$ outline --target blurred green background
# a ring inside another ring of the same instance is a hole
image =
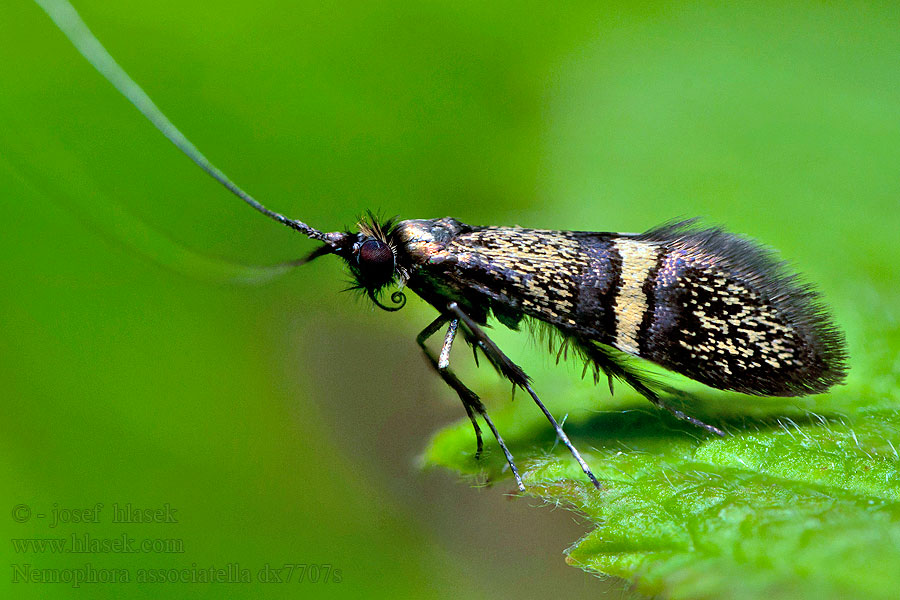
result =
[[[27,0],[5,0],[0,15],[0,270],[0,345],[2,522],[6,597],[323,597],[520,598],[626,596],[620,584],[598,580],[564,564],[562,550],[588,528],[567,510],[535,509],[535,500],[508,501],[509,482],[478,489],[449,472],[420,470],[418,460],[434,430],[463,415],[457,400],[429,371],[413,340],[434,311],[416,299],[398,314],[385,314],[341,290],[347,277],[336,260],[322,259],[264,287],[224,285],[228,269],[210,259],[260,265],[304,256],[314,245],[254,213],[191,164],[86,63],[38,7]],[[270,207],[329,231],[350,225],[365,208],[410,218],[456,217],[469,223],[637,232],[676,216],[703,216],[776,247],[820,287],[849,336],[853,385],[896,388],[900,249],[900,11],[893,3],[755,3],[752,8],[698,3],[641,4],[462,2],[316,4],[265,0],[256,3],[78,0],[75,5],[99,39],[177,125],[226,173]],[[170,569],[239,566],[255,574],[266,565],[312,563],[340,570],[340,582],[261,584],[13,584],[13,564],[41,568]],[[20,553],[8,539],[69,536],[181,539],[184,553],[92,554]],[[557,367],[523,336],[500,332],[499,339],[535,375],[550,406],[577,382],[576,368]],[[178,524],[112,524],[112,503],[177,508]],[[508,390],[489,369],[478,371],[460,350],[456,368],[498,408],[508,403]],[[49,525],[51,510],[91,507],[102,502],[101,523]],[[33,517],[19,524],[10,511],[23,503]],[[894,364],[874,378],[871,364]]]

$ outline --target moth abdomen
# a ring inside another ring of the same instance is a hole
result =
[[[844,341],[812,288],[798,280],[772,253],[755,242],[717,229],[694,229],[686,222],[661,227],[641,235],[615,240],[623,260],[621,285],[617,298],[618,326],[614,346],[717,388],[759,395],[791,396],[822,392],[842,380],[846,372]]]

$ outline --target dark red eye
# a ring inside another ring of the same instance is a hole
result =
[[[360,273],[367,284],[376,286],[388,283],[393,276],[395,264],[394,254],[389,245],[379,240],[372,239],[364,242],[360,245],[357,256]]]

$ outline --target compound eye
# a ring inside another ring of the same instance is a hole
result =
[[[394,254],[389,245],[379,240],[370,239],[362,243],[358,251],[357,258],[360,271],[368,284],[377,286],[388,283],[393,276],[395,264]]]

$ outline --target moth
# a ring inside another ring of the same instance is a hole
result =
[[[592,483],[599,488],[601,484],[533,388],[529,376],[494,343],[484,329],[491,319],[515,330],[525,323],[539,323],[556,339],[558,356],[571,351],[580,357],[597,382],[602,376],[628,384],[652,403],[718,436],[724,432],[664,403],[658,385],[646,378],[633,364],[633,358],[646,360],[715,388],[752,395],[791,396],[819,393],[842,381],[847,370],[844,338],[813,288],[799,279],[769,250],[749,239],[690,221],[670,223],[639,234],[551,230],[470,225],[453,218],[378,221],[370,212],[353,231],[324,232],[264,207],[215,167],[166,117],[105,50],[66,0],[36,0],[80,52],[177,147],[220,183],[262,214],[305,235],[320,245],[297,265],[330,254],[344,260],[358,289],[382,309],[395,312],[406,304],[405,289],[413,292],[436,309],[438,315],[416,338],[433,369],[458,395],[475,431],[477,457],[484,447],[478,417],[487,424],[503,452],[520,491],[525,488],[515,461],[480,399],[449,367],[450,350],[458,335],[483,354],[503,377],[530,395]],[[433,353],[425,341],[443,330],[444,336],[439,354]]]

